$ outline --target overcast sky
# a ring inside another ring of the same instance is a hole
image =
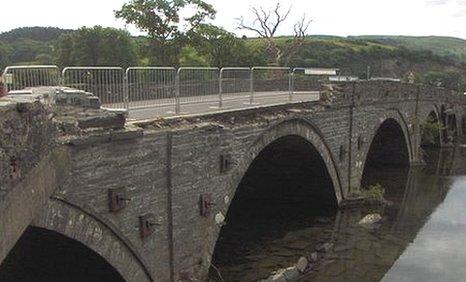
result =
[[[318,0],[282,0],[283,6],[293,5],[293,12],[289,20],[278,33],[283,34],[292,34],[294,21],[304,13],[313,20],[309,33],[314,34],[343,35],[368,35],[372,34],[383,35],[437,35],[458,37],[466,39],[466,0]],[[97,25],[125,28],[124,22],[115,19],[113,11],[119,8],[127,0],[1,0],[0,32],[19,27],[30,26],[54,26],[64,28],[74,28]],[[248,18],[250,5],[269,7],[274,5],[275,1],[271,0],[206,0],[214,5],[218,12],[215,23],[239,35],[250,34],[236,29],[236,18],[242,15]],[[136,33],[135,28],[127,27],[130,32]]]

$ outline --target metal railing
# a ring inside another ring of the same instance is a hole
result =
[[[200,68],[192,67],[182,67],[178,69],[177,76],[177,81],[178,91],[177,96],[179,100],[179,104],[186,104],[202,102],[216,102],[217,100],[219,88],[219,68],[204,67]]]
[[[176,93],[177,89],[176,84],[176,76],[177,72],[175,68],[169,67],[129,67],[125,73],[125,79],[127,95],[127,108],[138,109],[162,106],[176,106]]]
[[[61,85],[85,91],[90,92],[99,97],[102,105],[113,108],[127,108],[127,96],[125,92],[124,71],[121,67],[68,67],[63,69],[62,74],[62,81]]]
[[[223,107],[223,101],[228,100],[232,100],[244,98],[245,94],[249,94],[251,90],[251,79],[252,69],[245,67],[225,67],[220,70],[219,87],[219,108]],[[225,97],[224,94],[232,94]]]
[[[8,91],[20,90],[31,87],[42,86],[54,86],[59,84],[61,78],[60,74],[60,70],[57,66],[51,65],[40,65],[36,66],[10,66],[5,69],[3,75],[6,86]]]
[[[290,101],[292,100],[291,79],[291,75],[290,68],[286,67],[253,67],[251,70],[250,100],[250,104],[255,104],[255,93],[262,93],[262,96],[269,95],[274,95],[287,94]]]
[[[65,86],[90,92],[99,97],[103,106],[110,108],[124,108],[130,110],[149,108],[156,108],[173,107],[176,114],[180,114],[182,105],[204,103],[211,107],[223,108],[227,102],[231,105],[238,106],[238,101],[243,100],[245,104],[254,104],[258,100],[274,96],[275,101],[292,101],[295,95],[314,94],[319,90],[313,87],[305,73],[306,68],[270,67],[225,67],[221,69],[208,67],[182,67],[178,69],[171,67],[130,67],[125,70],[120,67],[65,67],[61,73],[57,66],[16,66],[6,68],[3,74],[8,90],[19,90],[30,87],[43,86]]]
[[[321,85],[321,76],[315,75],[306,74],[307,68],[293,68],[291,75],[291,87],[292,95],[299,93],[313,92],[320,91]]]

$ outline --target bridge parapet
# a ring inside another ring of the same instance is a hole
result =
[[[120,111],[107,111],[100,109],[99,99],[90,93],[67,88],[49,87],[40,87],[23,91],[13,92],[8,96],[0,99],[0,149],[0,196],[5,195],[10,187],[22,180],[27,173],[32,168],[59,143],[61,139],[71,134],[80,135],[82,131],[94,128],[107,128],[118,129],[124,127],[125,119],[125,113]]]
[[[376,80],[377,81],[360,80],[362,81],[350,82],[339,82],[335,83],[344,95],[345,99],[350,99],[353,95],[355,103],[377,102],[383,100],[392,101],[420,99],[428,100],[465,102],[466,98],[458,92],[444,88],[420,84],[415,84],[392,81]]]

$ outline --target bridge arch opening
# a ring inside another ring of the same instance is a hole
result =
[[[222,228],[213,254],[212,264],[220,268],[232,266],[239,263],[251,249],[256,249],[258,245],[264,245],[273,240],[283,238],[289,231],[304,227],[312,226],[313,220],[318,216],[334,215],[337,208],[337,199],[333,183],[324,160],[318,150],[308,141],[301,136],[289,135],[278,139],[266,146],[251,163],[237,188],[226,216],[226,223]]]
[[[401,170],[407,174],[410,160],[409,150],[404,131],[398,121],[392,118],[389,118],[382,123],[375,134],[367,154],[361,181],[361,188],[367,188],[373,185],[380,184],[385,187],[385,186],[396,187],[393,183],[381,183],[380,180],[381,179],[380,175],[386,175],[391,173],[399,176]],[[383,177],[383,179],[391,179],[388,177]],[[397,179],[393,179],[393,181],[397,181]]]
[[[77,281],[107,281],[112,282],[125,281],[115,268],[112,267],[104,258],[81,243],[54,231],[30,226],[26,230],[0,266],[0,273],[1,281],[7,282],[12,281]]]

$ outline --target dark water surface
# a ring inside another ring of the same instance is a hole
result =
[[[213,263],[219,271],[211,271],[212,280],[218,280],[219,272],[224,281],[255,281],[266,278],[276,270],[294,265],[301,256],[308,256],[322,243],[331,242],[334,246],[320,268],[302,281],[466,281],[466,147],[444,150],[432,150],[426,151],[427,166],[412,168],[393,168],[379,169],[370,173],[365,180],[366,184],[380,183],[385,187],[387,199],[393,202],[393,206],[382,208],[362,208],[332,212],[317,205],[313,208],[296,203],[284,205],[268,202],[258,206],[246,224],[241,216],[242,222],[230,218],[218,243]],[[358,223],[364,216],[371,213],[380,213],[383,218],[382,222],[374,228],[362,228]],[[260,216],[261,212],[267,216]]]

